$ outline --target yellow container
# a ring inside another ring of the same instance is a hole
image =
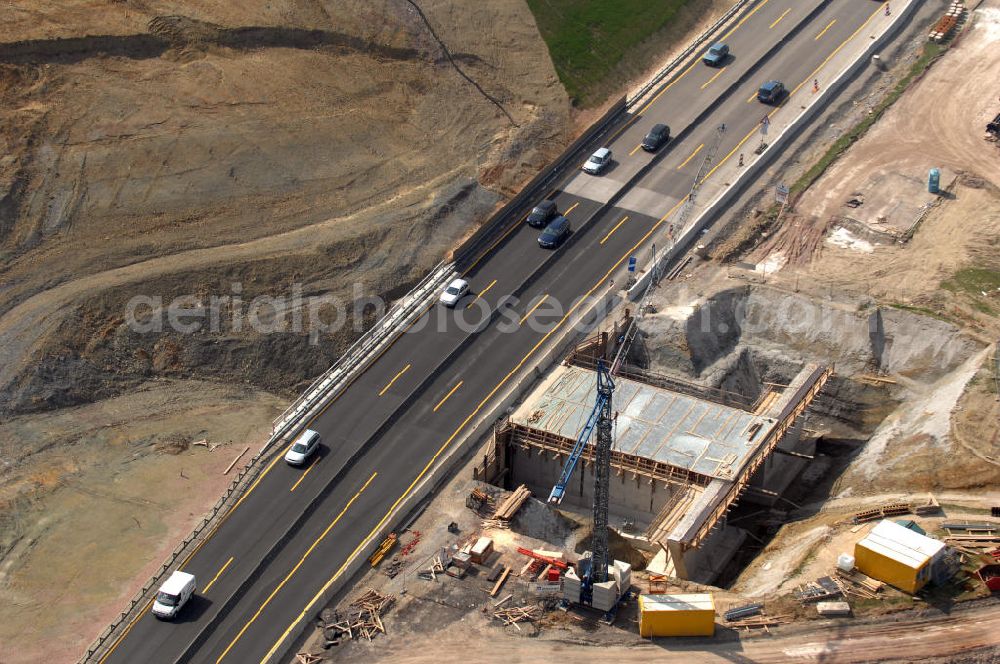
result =
[[[714,636],[715,618],[714,600],[712,594],[655,594],[639,596],[640,622],[640,635],[644,637],[663,636]]]
[[[881,522],[863,539],[855,545],[855,565],[858,570],[867,575],[911,594],[918,592],[930,580],[933,560],[943,554],[945,546],[942,542],[919,534],[888,520]]]

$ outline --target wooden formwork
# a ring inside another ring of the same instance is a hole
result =
[[[657,480],[684,486],[691,484],[706,486],[713,478],[702,474],[665,463],[626,453],[619,450],[612,450],[611,468],[619,475],[631,473],[635,479],[642,475],[652,481]],[[526,450],[534,450],[538,453],[549,452],[562,461],[570,455],[575,444],[574,440],[555,434],[516,423],[511,422],[497,435],[507,435],[510,444],[515,444]],[[592,446],[587,446],[579,458],[587,464],[593,463],[594,457]]]
[[[693,537],[681,544],[686,548],[693,548],[698,546],[706,539],[720,519],[724,517],[746,489],[754,473],[764,462],[793,425],[796,419],[809,407],[833,373],[833,367],[816,367],[797,389],[775,424],[766,435],[761,445],[756,448],[744,464],[734,482],[725,495],[706,517]]]

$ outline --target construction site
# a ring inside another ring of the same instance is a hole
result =
[[[717,375],[718,384],[742,386],[738,392],[655,372],[640,340],[643,321],[627,312],[611,328],[584,341],[551,368],[499,423],[478,453],[411,525],[386,539],[370,559],[365,592],[323,612],[315,632],[297,655],[302,663],[387,655],[429,629],[456,638],[482,638],[481,628],[500,627],[509,635],[559,639],[562,632],[583,627],[594,643],[626,647],[636,639],[769,635],[778,626],[810,619],[850,619],[911,606],[980,598],[1000,587],[1000,528],[994,520],[948,519],[933,493],[919,500],[883,502],[837,518],[841,537],[828,539],[823,564],[784,574],[797,582],[783,593],[754,593],[739,589],[745,562],[766,554],[772,537],[798,505],[793,501],[812,494],[831,461],[819,431],[828,432],[847,391],[834,367],[808,362],[782,370],[792,378],[786,383],[766,381],[750,386],[745,376]],[[732,362],[730,373],[746,372],[745,363]],[[878,382],[878,374],[861,373],[862,381]],[[403,633],[394,637],[387,625],[396,625]]]
[[[52,2],[20,3],[0,54],[0,94],[8,102],[0,133],[11,155],[1,159],[0,428],[0,662],[105,661],[91,645],[118,629],[123,643],[157,650],[142,629],[163,639],[163,661],[259,661],[223,641],[270,649],[267,662],[581,662],[1000,662],[1000,97],[1000,0],[919,2],[898,34],[823,103],[828,77],[809,77],[785,113],[812,102],[822,107],[661,273],[655,247],[636,250],[605,288],[612,306],[584,330],[565,330],[514,366],[521,371],[448,451],[426,441],[429,473],[420,483],[398,475],[426,420],[448,430],[484,407],[470,377],[492,371],[471,354],[422,372],[414,365],[444,341],[416,348],[357,404],[411,403],[415,425],[394,410],[365,440],[385,445],[389,425],[401,428],[399,447],[379,451],[368,482],[337,484],[363,467],[339,448],[350,436],[329,435],[311,465],[296,468],[254,453],[298,394],[356,341],[347,324],[322,343],[307,343],[309,330],[265,335],[251,328],[135,336],[120,318],[131,296],[218,293],[256,299],[284,287],[351,298],[371,290],[395,307],[432,267],[562,153],[608,108],[573,106],[540,32],[543,11],[559,14],[564,2],[344,2],[205,3],[188,18],[164,1],[82,2],[70,8]],[[679,165],[663,167],[663,183],[688,176],[695,183],[655,240],[671,242],[704,211],[693,199],[732,185],[783,130],[780,114],[733,149],[735,114],[702,141],[671,117]],[[206,558],[193,611],[177,625],[130,623],[122,609],[142,595],[172,559],[189,561],[185,548]],[[227,526],[226,498],[278,534],[255,568],[241,541],[214,551],[209,514]],[[599,87],[624,92],[685,51],[687,40],[656,48],[650,39],[635,46],[655,60]],[[602,246],[657,220],[630,211],[584,233],[578,206],[572,232]],[[804,5],[764,0],[744,7],[769,41]],[[849,57],[831,38],[856,8],[802,30],[805,49]],[[734,6],[734,0],[699,3],[671,30],[701,34]],[[739,67],[705,69],[694,55],[695,89],[707,96]],[[510,290],[506,265],[472,288],[474,301]],[[618,148],[608,177],[581,180],[595,189],[628,171],[627,149]],[[268,524],[239,493],[251,495],[274,510]],[[666,200],[664,191],[635,186],[632,199]],[[377,323],[367,308],[353,308],[357,329]],[[872,21],[890,20],[890,3],[871,3]],[[401,391],[452,377],[447,391]],[[293,616],[280,653],[266,630],[282,630]],[[370,532],[362,520],[400,507]],[[326,417],[355,416],[344,399]],[[320,548],[335,542],[349,551],[342,560]],[[303,603],[288,598],[294,583],[308,589]],[[584,260],[551,277],[564,281]]]
[[[784,661],[793,650],[810,662],[824,648],[825,628],[858,636],[831,661],[914,661],[949,647],[919,643],[903,658],[883,641],[901,635],[882,627],[885,614],[897,613],[912,626],[928,615],[951,615],[957,631],[965,613],[988,611],[990,594],[1000,589],[1000,496],[995,492],[997,411],[995,321],[952,299],[948,316],[930,317],[923,308],[935,286],[903,285],[873,268],[833,295],[831,264],[847,275],[857,260],[890,260],[905,274],[946,231],[956,199],[975,206],[981,182],[947,158],[930,175],[909,163],[875,171],[861,184],[839,173],[825,189],[808,189],[777,227],[747,243],[744,226],[710,232],[694,258],[667,274],[654,294],[624,308],[555,362],[493,426],[492,431],[424,511],[382,544],[357,586],[391,606],[375,620],[358,610],[356,593],[327,609],[297,655],[300,662],[409,659],[458,662],[462,644],[485,639],[502,646],[505,661],[578,645],[572,652],[590,662],[587,647],[628,662],[661,650],[722,655],[736,642],[748,661]],[[899,118],[891,114],[857,152],[877,154]],[[957,12],[935,21],[929,40],[955,35]],[[956,645],[953,661],[995,662],[995,650],[987,646],[964,658]],[[994,118],[970,155],[994,149],[997,132]],[[991,221],[974,231],[991,237],[1000,229]],[[749,202],[750,229],[763,206]],[[427,658],[409,654],[426,646]],[[884,306],[897,298],[913,304]]]
[[[809,442],[801,436],[806,411],[832,373],[830,368],[807,365],[788,386],[767,386],[755,403],[742,403],[743,395],[652,374],[622,363],[613,374],[614,406],[608,427],[615,433],[611,454],[607,505],[600,506],[635,544],[655,554],[652,566],[668,576],[711,584],[745,539],[744,531],[727,526],[724,518],[746,492],[772,504],[808,456]],[[548,487],[556,487],[558,502],[584,510],[597,501],[597,451],[586,447],[586,437],[595,425],[592,398],[598,387],[598,366],[610,365],[617,353],[627,354],[627,349],[609,343],[606,332],[575,350],[563,365],[556,368],[498,429],[477,479],[508,488],[522,484],[543,497]],[[629,319],[622,324],[624,329],[635,323]],[[569,474],[580,464],[576,477]]]

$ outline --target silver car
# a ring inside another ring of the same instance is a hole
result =
[[[462,279],[454,279],[448,286],[440,296],[440,303],[448,307],[455,307],[458,302],[469,292],[469,285],[467,281]]]
[[[610,149],[603,147],[595,151],[581,169],[591,175],[597,175],[605,170],[612,160],[612,153]]]
[[[320,434],[315,431],[307,429],[298,436],[291,447],[286,453],[284,458],[287,463],[294,466],[299,466],[304,464],[318,449],[320,442]]]

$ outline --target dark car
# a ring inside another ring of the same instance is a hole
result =
[[[540,228],[545,227],[550,219],[558,214],[556,203],[551,200],[544,200],[534,207],[527,217],[527,223],[531,226]]]
[[[562,216],[558,216],[548,225],[538,239],[539,245],[544,248],[556,248],[563,242],[570,232],[570,224],[568,219]]]
[[[785,93],[785,89],[783,83],[777,80],[773,80],[767,82],[759,88],[757,95],[758,100],[767,104],[774,104],[780,101]]]
[[[729,54],[729,47],[724,43],[715,43],[706,53],[702,59],[705,64],[711,66],[719,66],[726,61]]]
[[[655,124],[652,128],[645,136],[641,144],[642,149],[649,152],[654,152],[670,139],[670,127],[664,124]]]

